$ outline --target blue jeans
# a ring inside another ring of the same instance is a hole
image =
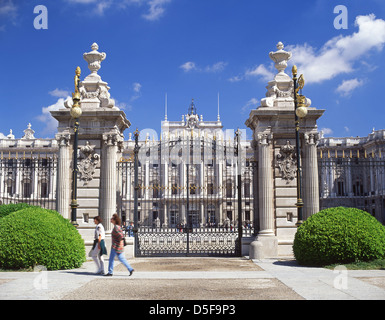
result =
[[[133,269],[128,262],[125,257],[123,251],[122,253],[118,253],[114,250],[116,249],[111,248],[109,259],[109,263],[108,272],[109,274],[113,274],[114,263],[114,259],[117,254],[118,256],[118,258],[121,263],[123,263],[130,273]]]

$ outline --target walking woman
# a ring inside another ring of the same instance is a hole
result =
[[[114,260],[115,256],[118,255],[118,258],[123,265],[128,269],[130,277],[134,271],[134,270],[130,265],[126,259],[124,255],[124,250],[123,239],[124,235],[121,226],[121,220],[117,214],[113,214],[111,221],[114,225],[113,229],[111,233],[112,241],[111,254],[110,252],[109,263],[108,272],[106,276],[113,276]]]
[[[94,219],[94,222],[96,225],[94,236],[94,241],[92,249],[90,253],[90,255],[93,259],[97,267],[97,274],[101,274],[103,275],[105,274],[104,267],[104,259],[103,255],[107,255],[107,252],[105,244],[105,230],[102,224],[102,220],[100,216],[96,216]]]

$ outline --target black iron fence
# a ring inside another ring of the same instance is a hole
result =
[[[57,164],[56,156],[46,157],[35,156],[11,157],[5,157],[3,156],[0,161],[0,200],[1,204],[18,203],[26,203],[49,209],[56,210]]]
[[[354,207],[368,212],[374,216],[383,223],[385,223],[385,160],[377,157],[366,156],[356,157],[329,157],[318,160],[319,167],[320,199],[320,209],[339,206]]]

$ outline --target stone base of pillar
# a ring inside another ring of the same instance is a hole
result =
[[[249,250],[249,258],[252,259],[277,258],[278,254],[278,239],[275,235],[271,236],[258,235],[254,241],[250,243]]]

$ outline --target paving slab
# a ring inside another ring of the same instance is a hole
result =
[[[40,269],[35,272],[0,272],[0,300],[24,299],[29,300],[40,300],[127,299],[150,300],[203,300],[301,300],[385,300],[385,270],[356,270],[350,271],[303,267],[299,266],[295,261],[288,259],[249,260],[244,258],[138,258],[129,261],[135,270],[133,276],[129,276],[123,265],[116,263],[113,277],[105,277],[95,274],[95,265],[93,261],[88,261],[80,268],[72,270],[50,271]]]
[[[351,271],[344,268],[337,268],[333,270],[322,268],[299,266],[295,260],[263,259],[265,260],[252,260],[259,266],[269,274],[280,281],[301,296],[307,300],[385,300],[385,289],[380,285],[374,285],[377,279],[384,279],[385,274],[385,270],[371,270]],[[369,278],[373,281],[364,281],[360,278]]]

